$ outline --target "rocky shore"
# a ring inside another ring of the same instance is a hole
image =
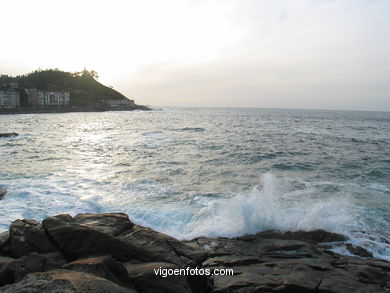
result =
[[[181,241],[148,228],[137,225],[131,222],[126,214],[119,213],[109,214],[80,214],[76,216],[60,215],[46,218],[42,223],[28,219],[12,221],[9,231],[0,234],[0,292],[8,293],[85,292],[216,292],[321,292],[325,293],[340,292],[390,292],[390,263],[370,257],[348,256],[339,255],[331,250],[328,242],[345,241],[344,236],[320,230],[305,232],[280,233],[274,230],[236,238],[199,238],[189,241]],[[171,270],[188,268],[212,272],[217,269],[233,269],[234,275],[173,275],[165,277],[156,274],[155,270]],[[350,252],[364,255],[367,251],[361,248],[351,246]]]

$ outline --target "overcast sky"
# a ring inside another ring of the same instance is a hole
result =
[[[1,2],[0,73],[13,75],[27,73],[39,68],[43,69],[56,68],[67,71],[95,70],[100,74],[99,82],[110,85],[138,103],[159,106],[205,106],[264,107],[376,110],[390,111],[390,0],[163,0],[124,1],[112,0],[69,0],[65,1],[41,0],[14,0]]]

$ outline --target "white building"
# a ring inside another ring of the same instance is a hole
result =
[[[12,90],[1,90],[0,93],[0,108],[16,108],[20,106],[20,96],[18,91]]]
[[[63,91],[39,91],[37,92],[38,104],[41,105],[69,105],[70,103],[70,96],[69,92]]]

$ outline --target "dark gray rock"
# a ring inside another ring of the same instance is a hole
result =
[[[360,270],[355,271],[355,268],[351,270],[347,269],[335,269],[324,274],[323,274],[321,283],[318,288],[318,292],[345,293],[345,292],[376,293],[389,292],[389,283],[387,286],[383,286],[379,283],[368,282],[362,279],[359,275],[362,271],[366,272],[367,268],[360,268]],[[389,276],[387,273],[387,280],[389,280]],[[383,276],[383,273],[377,272]]]
[[[119,236],[118,238],[121,242],[123,246],[127,247],[129,249],[116,253],[117,256],[122,259],[136,259],[145,262],[166,262],[181,265],[195,265],[202,262],[206,257],[205,253],[196,250],[172,237],[145,227],[135,225],[132,231]]]
[[[74,217],[67,215],[61,215],[47,218],[43,222],[43,226],[47,232],[69,261],[95,256],[110,255],[121,261],[139,260],[144,262],[159,261],[175,263],[179,265],[190,264],[199,262],[205,258],[204,253],[196,250],[171,237],[147,228],[135,225],[129,220],[127,215],[123,214],[81,214]]]
[[[21,280],[27,275],[31,273],[40,272],[50,270],[57,268],[61,268],[66,262],[62,255],[58,253],[54,253],[42,254],[33,253],[26,256],[19,258],[0,257],[0,286],[17,282]]]
[[[225,238],[209,238],[203,237],[183,242],[164,234],[145,227],[134,225],[125,214],[81,214],[74,217],[67,215],[61,215],[45,219],[42,225],[32,220],[18,220],[13,222],[8,233],[0,233],[0,285],[5,285],[0,292],[135,292],[134,289],[140,292],[287,292],[347,293],[352,292],[390,292],[390,263],[385,261],[372,258],[364,248],[348,246],[351,252],[365,258],[341,255],[331,250],[328,242],[340,242],[346,240],[344,236],[323,231],[281,233],[277,231],[268,231],[231,239]],[[207,276],[176,275],[164,277],[155,274],[155,270],[162,269],[181,270],[187,267],[208,270],[213,273],[217,269],[233,269],[234,274]],[[49,271],[60,266],[66,270]]]
[[[20,282],[0,288],[0,292],[5,293],[73,293],[84,293],[88,292],[99,293],[137,293],[133,289],[122,287],[108,280],[86,273],[67,270],[52,270],[52,271],[37,273],[33,273],[28,275]]]
[[[9,231],[3,231],[5,232],[1,232],[0,235],[0,248],[4,245],[9,241]],[[1,253],[1,249],[0,251]]]
[[[81,224],[69,215],[58,215],[58,216],[46,218],[42,223],[44,228],[68,260],[73,261],[82,258],[87,258],[90,256],[109,255],[113,251],[120,248],[112,233],[107,233],[105,225],[101,225],[105,228],[101,229],[99,228],[101,221],[95,221],[96,225],[92,226],[90,221],[89,224]]]
[[[98,229],[112,236],[118,236],[124,232],[132,229],[134,225],[129,219],[128,215],[121,213],[113,213],[91,214],[87,213],[85,214],[80,214],[76,215],[73,219],[75,223],[89,227]]]
[[[209,241],[204,237],[198,245],[199,249],[205,249],[209,256],[228,255],[257,256],[281,258],[317,257],[320,253],[314,243],[291,239],[289,240],[276,238],[278,235],[274,235],[275,238],[254,237],[257,235],[253,235],[250,239],[246,238],[243,241],[241,238],[233,239],[210,239]],[[188,244],[193,247],[197,247],[193,242]],[[200,242],[199,238],[196,242]]]
[[[0,200],[6,195],[7,191],[7,190],[0,188]]]
[[[0,256],[0,287],[6,284],[10,284],[15,282],[15,278],[13,273],[12,271],[7,269],[14,260],[15,262],[15,259],[13,258]]]
[[[138,292],[149,293],[177,293],[175,292],[191,293],[192,291],[190,286],[187,281],[187,277],[178,275],[168,276],[164,277],[159,275],[156,275],[154,271],[156,269],[179,269],[180,267],[174,264],[168,263],[157,262],[148,263],[136,264],[129,263],[125,264],[129,276],[134,286]]]
[[[281,262],[279,263],[269,263],[253,264],[248,266],[238,267],[234,267],[234,276],[214,276],[214,292],[240,292],[244,289],[248,290],[252,288],[256,288],[257,292],[315,292],[321,281],[321,272],[314,270],[303,264],[297,263]]]
[[[335,268],[326,260],[320,258],[316,259],[307,258],[309,259],[282,260],[272,260],[268,262],[260,262],[256,264],[233,266],[234,272],[234,276],[214,276],[214,292],[325,292],[329,293],[368,292],[388,292],[389,286],[389,274],[380,268],[376,268],[371,266],[349,265],[343,268]],[[226,268],[221,262],[218,266],[214,266],[209,268]]]
[[[344,239],[335,234],[329,233],[323,231],[286,233],[287,235],[277,232],[270,231],[231,239],[222,238],[218,239],[199,238],[186,243],[195,248],[207,251],[209,258],[201,264],[206,268],[212,269],[223,268],[232,268],[235,274],[231,276],[214,276],[214,292],[322,292],[326,293],[339,292],[386,292],[390,287],[390,264],[384,261],[363,259],[339,255],[335,253],[329,254],[327,250],[318,244],[322,242],[329,242]]]
[[[3,256],[11,256],[10,243],[9,238],[9,231],[5,231],[5,232],[0,233],[0,255]]]
[[[21,257],[33,252],[41,253],[45,253],[56,252],[58,251],[49,238],[43,229],[41,224],[34,220],[29,220],[25,219],[23,220],[16,220],[12,222],[10,226],[9,237],[9,242],[11,254],[12,257]]]
[[[17,136],[20,134],[13,132],[9,133],[0,133],[0,137],[12,137]]]
[[[316,244],[322,242],[331,242],[344,241],[348,239],[343,235],[319,229],[318,230],[308,231],[283,232],[279,231],[273,231],[273,230],[261,232],[255,234],[238,237],[235,239],[244,241],[246,240],[250,241],[254,239],[276,239],[291,240],[295,240],[304,241],[309,243]]]
[[[346,246],[347,250],[351,252],[352,254],[357,255],[363,257],[373,257],[372,253],[371,253],[364,248],[360,246],[354,246],[351,244],[346,244]]]
[[[128,276],[127,271],[123,265],[123,264],[108,256],[104,257],[100,257],[84,259],[78,260],[67,264],[62,267],[65,269],[88,273],[104,278],[113,282],[119,285],[133,288],[129,277]]]

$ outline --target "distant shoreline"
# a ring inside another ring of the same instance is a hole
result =
[[[9,114],[31,114],[52,113],[58,113],[81,112],[95,112],[118,111],[130,111],[137,110],[148,111],[153,110],[147,106],[139,105],[134,106],[123,106],[119,107],[99,106],[61,106],[33,107],[12,108],[8,109],[0,109],[0,115]]]

